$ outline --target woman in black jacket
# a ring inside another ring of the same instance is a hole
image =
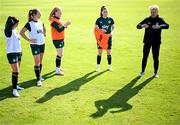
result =
[[[137,29],[140,29],[145,28],[144,41],[143,39],[144,44],[143,51],[142,66],[142,70],[139,75],[142,76],[144,75],[145,70],[149,53],[149,52],[152,46],[152,51],[154,63],[154,77],[157,78],[159,77],[158,73],[159,59],[159,53],[161,41],[161,33],[162,29],[167,29],[169,28],[169,24],[166,23],[163,18],[159,17],[158,13],[159,7],[156,5],[151,5],[150,8],[151,16],[146,18],[141,22],[137,25]]]

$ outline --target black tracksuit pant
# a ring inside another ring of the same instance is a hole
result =
[[[159,56],[160,46],[160,42],[153,43],[147,42],[149,43],[144,43],[143,51],[142,66],[142,72],[144,72],[146,67],[147,61],[151,47],[152,47],[152,52],[154,63],[154,73],[157,73],[159,65]]]
[[[167,29],[169,28],[169,24],[166,23],[163,18],[159,17],[159,15],[156,16],[158,17],[152,18],[151,16],[146,18],[137,25],[137,29],[142,29],[142,25],[145,24],[146,24],[150,27],[146,28],[145,27],[144,41],[143,39],[144,45],[143,51],[142,68],[142,72],[146,71],[145,70],[146,65],[148,57],[151,47],[152,47],[152,51],[154,62],[154,73],[157,73],[158,69],[159,61],[159,53],[161,41],[161,33],[162,29]],[[161,27],[158,29],[153,29],[153,25],[158,25]]]

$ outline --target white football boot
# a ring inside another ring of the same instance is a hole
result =
[[[13,89],[13,92],[12,93],[14,97],[19,97],[19,93],[18,93],[17,89]]]
[[[37,80],[37,85],[38,87],[42,86],[42,83],[40,79],[38,82]]]
[[[141,78],[145,73],[144,72],[140,72],[139,75]]]
[[[100,70],[100,65],[97,64],[96,68],[96,72],[99,72]]]

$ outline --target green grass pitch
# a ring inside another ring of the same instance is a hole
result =
[[[51,125],[55,124],[60,125],[180,125],[180,32],[180,4],[179,0],[73,0],[34,0],[1,0],[0,3],[0,125],[25,125],[38,124]],[[44,23],[47,30],[46,45],[44,58],[42,75],[44,76],[45,80],[42,87],[36,87],[35,76],[33,69],[34,61],[27,41],[21,39],[23,54],[20,71],[19,82],[25,89],[20,94],[20,98],[13,98],[11,95],[11,69],[6,57],[5,44],[3,33],[4,25],[8,15],[17,16],[20,20],[18,31],[24,26],[27,21],[27,16],[28,10],[35,7],[40,8],[42,14],[41,19]],[[137,77],[141,67],[142,49],[143,44],[142,42],[144,30],[136,30],[136,24],[149,15],[148,5],[157,4],[161,7],[159,13],[170,25],[170,29],[162,32],[162,41],[160,55],[160,67],[159,72],[160,78],[156,79],[152,79],[153,69],[153,62],[151,52],[149,57],[145,75],[141,78]],[[113,36],[113,50],[112,59],[114,72],[106,71],[107,67],[106,52],[103,53],[101,68],[101,73],[94,72],[96,64],[96,52],[97,54],[96,44],[93,32],[95,21],[99,16],[100,7],[105,4],[108,7],[110,16],[114,18],[115,22],[115,32]],[[48,19],[49,13],[55,5],[59,5],[63,10],[63,14],[62,18],[65,20],[72,19],[72,25],[66,30],[65,47],[65,51],[62,64],[65,70],[65,76],[62,77],[54,75],[56,51],[52,43],[50,36],[50,27]]]

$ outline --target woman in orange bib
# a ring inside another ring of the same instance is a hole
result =
[[[100,12],[100,17],[96,20],[95,27],[95,34],[97,42],[97,47],[98,51],[97,58],[97,66],[96,71],[100,71],[100,67],[101,57],[103,50],[103,49],[106,50],[107,54],[108,67],[109,71],[112,71],[111,61],[112,57],[111,57],[112,41],[112,35],[114,31],[114,22],[113,18],[109,17],[108,14],[108,10],[106,6],[102,6]]]
[[[72,22],[68,21],[64,24],[63,23],[62,18],[61,20],[62,11],[60,7],[55,7],[51,12],[49,18],[51,29],[51,35],[53,43],[57,51],[56,62],[56,74],[59,75],[64,75],[63,70],[61,67],[61,60],[63,55],[64,47],[64,31],[71,23]]]

